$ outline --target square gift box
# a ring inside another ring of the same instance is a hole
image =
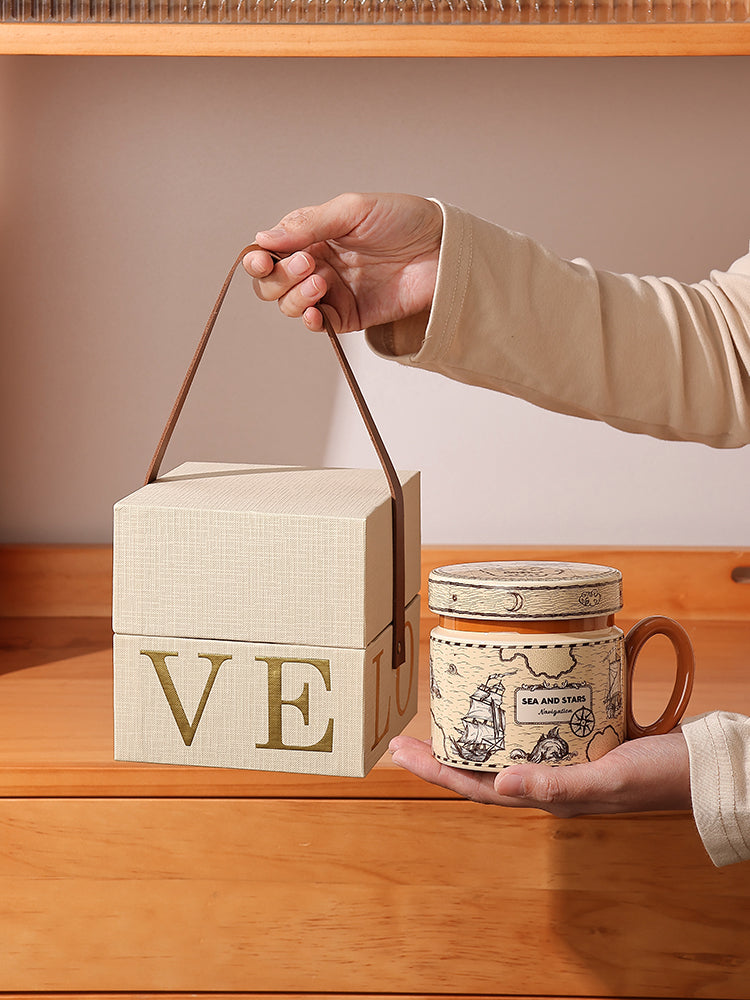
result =
[[[416,712],[420,562],[419,473],[398,472],[403,494],[404,532],[405,662],[392,669],[393,599],[393,537],[391,495],[381,470],[185,463],[116,503],[114,513],[114,583],[115,759],[363,777]]]

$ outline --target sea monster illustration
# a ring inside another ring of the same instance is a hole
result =
[[[534,747],[528,754],[519,748],[514,749],[510,754],[511,759],[515,761],[526,761],[534,763],[560,763],[572,757],[568,743],[559,735],[559,727],[555,727],[540,736]]]

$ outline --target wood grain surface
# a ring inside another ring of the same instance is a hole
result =
[[[700,843],[689,813],[668,813],[559,820],[539,812],[481,807],[419,781],[383,759],[365,780],[115,763],[112,759],[111,627],[108,618],[90,611],[106,598],[107,550],[55,550],[0,555],[16,614],[0,621],[0,994],[103,997],[254,996],[255,1000],[456,997],[705,997],[746,1000],[750,981],[750,865],[715,870]],[[720,707],[748,713],[747,658],[750,647],[750,587],[731,582],[731,569],[746,562],[747,553],[722,551],[629,552],[624,550],[565,550],[565,557],[615,564],[625,572],[627,605],[624,626],[645,611],[673,612],[685,622],[699,664],[691,713]],[[636,712],[644,722],[658,715],[672,680],[671,648],[656,639],[638,665]],[[416,736],[428,736],[427,645],[433,617],[426,614],[421,627],[421,710],[409,729]],[[434,565],[501,556],[500,550],[426,550],[423,575]],[[66,600],[73,616],[58,616]],[[726,599],[727,615],[712,610]]]
[[[355,1000],[360,997],[364,1000],[392,1000],[393,994],[381,993],[354,994],[288,993],[267,993],[243,991],[221,992],[210,992],[200,993],[201,1000],[279,1000]],[[128,991],[125,995],[131,1000],[185,1000],[189,995],[195,998],[196,994],[187,994],[183,992],[158,992]],[[43,993],[35,992],[7,992],[2,994],[4,1000],[27,1000],[34,997],[43,997],[47,1000],[70,1000],[70,993],[48,992]],[[527,995],[489,994],[454,994],[450,1000],[538,1000],[538,997],[531,997]],[[117,992],[105,992],[86,992],[85,1000],[122,1000],[124,994]],[[445,994],[399,994],[399,1000],[444,1000]],[[545,1000],[571,1000],[556,993],[545,996]],[[587,1000],[605,1000],[600,996],[587,998]]]
[[[74,800],[6,800],[0,822],[3,961],[0,990],[225,990],[416,993],[485,993],[638,996],[745,997],[750,973],[750,868],[719,872],[707,863],[693,826],[674,815],[558,820],[534,812],[493,810],[467,802],[236,800]]]
[[[96,616],[111,617],[112,603],[112,547],[103,545],[80,546],[54,545],[2,545],[0,549],[0,616],[60,616],[79,617]]]
[[[395,767],[386,754],[365,779],[332,778],[234,770],[120,763],[113,760],[111,627],[107,619],[0,618],[0,795],[206,796],[383,797],[450,797]],[[697,658],[696,680],[689,715],[717,708],[750,713],[747,686],[747,652],[750,648],[750,622],[685,621]],[[655,721],[667,702],[674,674],[672,649],[667,640],[657,637],[644,649],[637,666],[634,707],[641,725]],[[421,626],[419,711],[406,732],[426,740],[429,736],[428,664],[430,619],[425,618]]]
[[[324,57],[424,57],[431,58],[683,56],[741,55],[750,53],[750,23],[721,23],[683,24],[622,24],[398,25],[259,24],[255,25],[163,24],[88,24],[0,23],[0,53],[50,55]]]
[[[426,547],[422,548],[422,574],[423,614],[427,614],[427,576],[432,568],[457,562],[511,559],[544,559],[582,561],[614,566],[623,572],[625,618],[660,613],[684,617],[726,620],[750,618],[750,550],[738,548],[687,548],[519,547]],[[112,552],[110,546],[39,546],[0,545],[0,616],[25,616],[110,617],[112,606]],[[746,567],[746,583],[735,583],[731,574],[739,567]]]

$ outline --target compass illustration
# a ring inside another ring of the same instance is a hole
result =
[[[593,731],[595,720],[593,712],[589,708],[582,707],[571,716],[569,724],[572,731],[576,736],[581,737],[587,736]]]

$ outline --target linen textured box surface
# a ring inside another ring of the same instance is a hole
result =
[[[420,565],[419,474],[399,472],[404,510],[405,663],[392,669],[393,567],[394,556],[391,495],[381,470],[185,463],[117,503],[114,517],[115,759],[360,776],[364,776],[416,711]]]

